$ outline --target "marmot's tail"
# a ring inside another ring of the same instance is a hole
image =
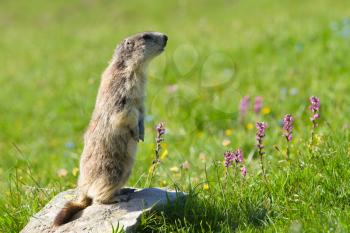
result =
[[[81,198],[79,202],[75,202],[71,201],[67,202],[63,208],[57,215],[54,220],[54,225],[57,226],[59,226],[68,223],[75,214],[84,209],[92,204],[92,199],[88,197]]]

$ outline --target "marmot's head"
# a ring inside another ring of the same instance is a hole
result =
[[[147,64],[150,60],[160,54],[164,49],[166,45],[167,41],[167,36],[161,33],[157,32],[143,32],[127,38],[122,41],[117,47],[114,55],[114,59],[117,63],[118,66],[122,66],[127,67],[131,66],[134,68],[138,67],[142,67]]]

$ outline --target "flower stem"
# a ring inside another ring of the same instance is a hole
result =
[[[286,160],[289,161],[290,150],[289,146],[289,142],[287,141],[286,155]]]
[[[263,178],[264,176],[265,181],[267,181],[266,174],[263,161],[263,157],[264,153],[260,150],[259,149],[260,161],[261,167]]]

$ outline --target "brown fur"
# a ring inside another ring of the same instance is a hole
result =
[[[71,201],[66,203],[62,210],[61,210],[55,218],[54,221],[54,225],[59,226],[64,224],[70,221],[73,216],[80,211],[84,209],[88,206],[92,204],[92,199],[90,198],[83,198],[85,199],[78,203],[77,202],[73,202]]]
[[[130,176],[133,164],[138,142],[144,139],[144,90],[146,82],[145,70],[150,60],[160,54],[164,49],[167,39],[165,35],[155,32],[146,32],[137,34],[124,40],[117,48],[110,63],[104,72],[102,76],[101,82],[91,120],[84,137],[84,147],[80,162],[80,174],[78,182],[79,198],[79,202],[69,202],[56,217],[55,225],[61,225],[68,222],[74,214],[88,206],[84,200],[91,199],[95,202],[106,204],[116,201],[116,195]]]

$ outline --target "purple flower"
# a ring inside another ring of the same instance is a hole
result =
[[[235,152],[235,159],[236,163],[242,163],[243,161],[243,152],[239,149],[238,148]]]
[[[287,141],[291,141],[292,139],[292,134],[294,119],[292,116],[293,115],[287,114],[283,119],[283,128],[285,131],[284,136],[286,137]]]
[[[161,137],[165,134],[166,131],[164,125],[166,125],[162,122],[158,124],[157,123],[156,129],[157,133],[156,140],[156,148],[155,150],[156,158],[153,162],[153,164],[158,163],[159,161],[159,156],[161,148],[161,142],[165,140]]]
[[[311,118],[310,117],[311,121],[315,121],[315,120],[320,118],[320,115],[318,113],[314,114]]]
[[[267,126],[267,124],[263,122],[257,122],[256,125],[257,130],[256,135],[256,139],[257,143],[256,145],[258,149],[258,152],[260,156],[260,160],[262,172],[263,175],[265,180],[266,180],[266,176],[264,167],[263,162],[263,155],[265,154],[263,150],[264,147],[262,142],[264,137],[265,137],[265,130]]]
[[[255,98],[254,109],[255,114],[259,114],[262,108],[262,101],[264,99],[260,96],[258,96]]]
[[[259,150],[259,153],[261,153],[263,148],[265,147],[262,144],[262,139],[264,138],[265,134],[265,130],[267,126],[266,123],[262,122],[257,122],[256,125],[257,130],[256,135],[257,146]]]
[[[313,124],[313,128],[316,128],[317,126],[316,120],[320,118],[319,109],[320,111],[320,101],[318,97],[313,96],[309,98],[311,104],[309,108],[312,111],[313,115],[310,119],[311,120]]]
[[[247,114],[249,104],[250,100],[250,97],[248,96],[244,96],[241,101],[240,104],[239,110],[242,118]]]
[[[243,177],[246,177],[247,171],[247,170],[245,166],[244,165],[241,169],[241,173]]]
[[[235,161],[235,153],[232,151],[226,151],[224,154],[224,166],[227,168],[231,166],[233,161],[234,159]]]
[[[313,96],[309,98],[311,104],[309,108],[310,108],[310,109],[313,113],[317,113],[319,111],[320,107],[320,101],[318,97]]]
[[[237,151],[226,151],[224,154],[224,166],[227,168],[231,166],[234,160],[236,164],[241,163],[243,163],[243,152],[239,149],[235,150]]]
[[[165,130],[164,123],[162,122],[160,123],[156,126],[157,133],[156,142],[159,143],[163,141],[165,139],[161,138],[163,137],[161,136],[165,134]]]

